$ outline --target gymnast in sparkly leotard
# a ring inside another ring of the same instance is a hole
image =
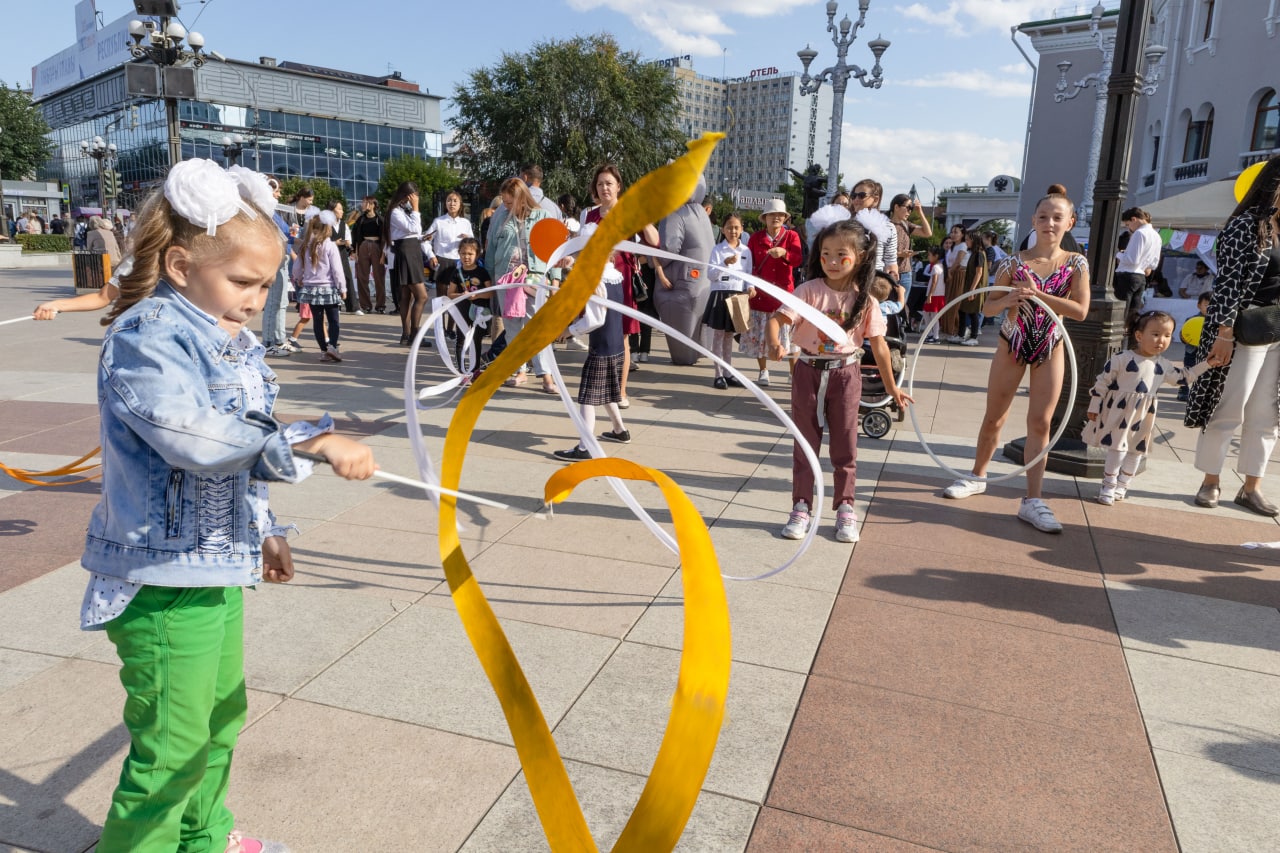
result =
[[[1089,306],[1089,269],[1083,256],[1061,249],[1062,238],[1075,223],[1074,207],[1060,186],[1055,185],[1036,206],[1034,222],[1037,244],[1000,264],[994,284],[1014,289],[988,298],[984,310],[989,316],[1007,310],[1007,318],[1000,330],[1002,342],[997,348],[989,371],[987,405],[978,439],[973,475],[982,478],[998,445],[1000,432],[1025,373],[1031,373],[1024,459],[1036,458],[1048,444],[1051,416],[1062,387],[1065,361],[1061,329],[1043,308],[1030,300],[1034,295],[1062,319],[1084,320]],[[1018,517],[1043,532],[1056,533],[1063,529],[1041,497],[1045,459],[1026,470],[1027,492],[1019,505]],[[944,491],[944,497],[960,500],[986,491],[983,480],[959,479]]]

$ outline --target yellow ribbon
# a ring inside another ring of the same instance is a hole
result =
[[[83,463],[97,455],[101,449],[96,447],[87,454],[72,462],[58,468],[38,472],[19,468],[12,468],[0,462],[0,470],[12,478],[34,486],[56,487],[74,485],[89,482],[100,475],[100,464],[83,465]],[[45,481],[49,478],[62,477],[86,472],[92,472],[81,478],[51,482]]]
[[[673,849],[692,811],[713,754],[723,716],[731,661],[727,603],[718,565],[704,522],[684,493],[666,475],[620,458],[581,461],[554,474],[546,484],[547,501],[561,501],[575,485],[592,476],[612,476],[649,481],[658,485],[671,508],[680,551],[685,599],[685,627],[680,672],[667,729],[642,795],[613,851],[647,853]],[[446,494],[440,498],[439,544],[442,562],[459,617],[503,709],[544,831],[552,851],[597,850],[544,716],[512,648],[468,564],[457,535],[456,498]],[[721,134],[708,134],[688,144],[688,154],[638,180],[601,222],[568,277],[496,361],[482,373],[461,398],[446,434],[440,482],[448,489],[458,489],[466,447],[481,412],[507,376],[566,329],[595,290],[614,245],[687,203]]]

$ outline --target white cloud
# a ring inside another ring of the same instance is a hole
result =
[[[898,81],[897,85],[919,88],[940,89],[950,89],[979,92],[996,97],[1008,97],[1027,98],[1030,94],[1030,79],[1012,79],[995,75],[981,70],[969,71],[945,71],[905,80]]]
[[[940,192],[949,187],[966,184],[984,187],[997,174],[1020,175],[1023,142],[984,136],[975,132],[928,127],[914,128],[895,127],[870,130],[845,124],[842,137],[841,170],[847,185],[863,177],[873,177],[884,185],[887,199],[916,185],[922,199],[932,201],[933,191],[925,177],[932,180]]]
[[[1024,61],[1015,63],[999,66],[998,70],[1002,73],[1016,75],[1024,75],[1030,73],[1031,69]]]
[[[605,8],[625,16],[640,30],[654,37],[663,47],[676,53],[704,56],[719,55],[729,44],[719,37],[735,35],[735,31],[724,19],[739,17],[766,17],[786,14],[794,8],[808,4],[809,0],[639,0],[567,0],[569,6],[579,11]]]
[[[927,3],[919,2],[912,3],[898,10],[906,18],[927,23],[936,28],[941,28],[954,35],[967,35],[984,30],[996,30],[1007,33],[1011,27],[1025,22],[1049,17],[1057,4],[1040,0],[950,0],[944,4],[936,2]]]

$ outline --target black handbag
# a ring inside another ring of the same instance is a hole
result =
[[[633,301],[637,305],[644,302],[650,298],[650,289],[648,284],[644,279],[639,270],[634,270],[632,276],[631,285]]]
[[[1234,327],[1234,337],[1238,343],[1251,346],[1266,345],[1280,342],[1280,305],[1265,305],[1243,308],[1238,313]]]

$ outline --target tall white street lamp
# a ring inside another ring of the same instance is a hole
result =
[[[134,43],[128,47],[134,59],[148,59],[159,67],[164,81],[164,93],[169,141],[169,158],[171,166],[181,161],[181,144],[178,111],[178,95],[171,91],[169,69],[190,64],[197,68],[205,63],[204,38],[199,32],[189,32],[173,18],[178,14],[178,0],[134,0],[136,14],[160,18],[158,26],[154,21],[131,20],[128,26],[129,34]]]
[[[1099,1],[1092,9],[1089,24],[1090,34],[1103,58],[1100,70],[1087,75],[1071,84],[1067,83],[1067,74],[1073,64],[1066,60],[1058,62],[1059,78],[1056,85],[1055,103],[1073,99],[1091,85],[1095,90],[1095,107],[1088,165],[1079,212],[1081,223],[1090,223],[1092,219],[1094,190],[1098,175],[1107,104],[1108,89],[1116,47],[1116,30],[1102,31],[1100,25],[1105,9]],[[1143,53],[1148,72],[1143,76],[1139,92],[1149,97],[1157,91],[1160,78],[1160,62],[1168,51],[1164,46],[1152,43],[1145,46]]]
[[[830,82],[833,93],[832,121],[826,199],[830,200],[836,194],[840,157],[844,98],[850,76],[856,77],[863,87],[879,89],[882,83],[881,57],[891,44],[880,37],[867,43],[875,59],[875,64],[869,72],[856,65],[850,65],[846,61],[849,46],[855,41],[857,32],[864,24],[871,0],[858,0],[860,14],[856,24],[846,15],[837,26],[835,19],[838,7],[836,0],[829,0],[826,5],[828,22],[827,29],[837,50],[837,63],[812,76],[808,69],[818,53],[808,46],[797,53],[803,65],[800,91],[802,95],[816,94],[824,81]]]

